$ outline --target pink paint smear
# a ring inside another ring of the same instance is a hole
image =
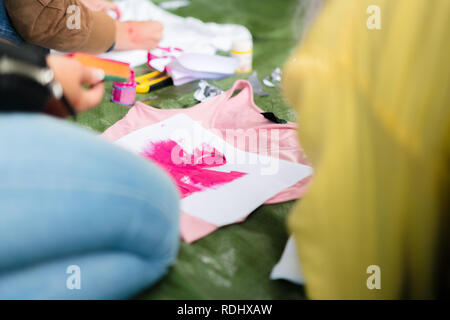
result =
[[[224,172],[208,170],[208,168],[218,167],[226,164],[225,156],[212,147],[206,144],[199,148],[195,149],[193,155],[184,151],[177,142],[170,140],[164,141],[152,142],[143,150],[142,155],[158,164],[170,174],[175,181],[179,188],[183,198],[184,198],[194,193],[209,189],[213,189],[231,182],[247,174],[245,173],[236,171]]]

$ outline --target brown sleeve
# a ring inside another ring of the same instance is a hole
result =
[[[86,7],[78,0],[4,0],[9,15],[12,23],[17,32],[28,42],[40,46],[65,52],[80,51],[91,53],[99,53],[107,51],[113,44],[115,40],[116,28],[115,21],[105,13],[101,12],[93,12]],[[80,8],[79,23],[79,28],[74,28],[74,14],[67,13],[68,8],[72,5],[76,5]]]

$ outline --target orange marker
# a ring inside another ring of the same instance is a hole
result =
[[[103,70],[105,74],[105,79],[116,81],[128,81],[131,76],[131,72],[130,65],[126,63],[118,61],[107,59],[101,58],[93,55],[82,53],[77,52],[68,55],[73,59],[79,62],[84,66],[91,67]]]

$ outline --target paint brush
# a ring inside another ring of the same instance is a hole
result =
[[[130,65],[126,63],[118,61],[107,59],[101,58],[93,55],[82,53],[77,52],[68,55],[73,59],[79,62],[83,65],[89,67],[100,69],[104,71],[106,80],[119,81],[125,82],[129,80],[131,76],[131,72]]]

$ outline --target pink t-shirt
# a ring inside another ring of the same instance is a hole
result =
[[[215,97],[209,99],[191,108],[162,110],[137,102],[135,106],[131,108],[125,117],[106,130],[102,136],[108,140],[114,141],[136,130],[156,123],[178,114],[183,113],[199,123],[204,127],[219,135],[223,138],[235,135],[237,138],[232,140],[226,139],[227,142],[244,151],[259,153],[292,162],[308,164],[298,141],[297,124],[290,122],[283,124],[275,123],[265,118],[262,114],[263,110],[256,106],[253,100],[253,92],[250,83],[244,80],[237,80],[231,89]],[[187,242],[192,242],[207,235],[217,229],[218,227],[198,218],[182,213],[181,218],[181,237]],[[310,178],[306,178],[292,186],[286,189],[264,203],[271,204],[297,199],[304,195]],[[264,137],[265,143],[252,143],[248,140],[255,136],[259,138]],[[235,94],[239,89],[240,93]]]

